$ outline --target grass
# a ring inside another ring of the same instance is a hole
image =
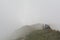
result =
[[[36,30],[32,32],[28,35],[26,36],[24,40],[60,40],[60,32],[58,31],[53,30],[49,29],[49,30],[44,29],[42,30]]]

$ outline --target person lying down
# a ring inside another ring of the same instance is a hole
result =
[[[16,31],[11,37],[10,40],[60,40],[60,32],[52,29],[49,25],[45,24],[34,24],[32,25],[28,25],[24,26]]]

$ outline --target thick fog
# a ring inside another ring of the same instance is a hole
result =
[[[24,12],[24,13],[20,15],[24,15],[20,17],[23,17],[21,19],[23,24],[28,24],[41,23],[49,24],[54,26],[54,28],[59,29],[60,29],[59,27],[60,25],[60,0],[24,0],[23,2],[22,0],[22,5],[24,3],[23,7],[24,9],[23,8]],[[17,3],[19,4],[21,3]],[[21,5],[19,5],[19,6],[20,6]],[[20,10],[21,10],[21,9],[20,8]],[[19,11],[19,13],[20,13],[20,12]],[[55,26],[56,26],[56,27],[55,28]]]
[[[59,31],[60,27],[60,0],[0,0],[0,40],[3,40],[7,37],[5,36],[10,36],[11,33],[15,31],[14,30],[18,29],[19,28],[23,25],[32,24],[38,23],[42,23],[49,24],[55,26],[52,28],[58,29]]]
[[[19,15],[22,13],[18,14],[17,11],[17,5],[16,7],[17,3],[16,1],[18,0],[0,0],[0,40],[5,40],[6,36],[9,36],[14,30],[18,28],[17,26],[21,25],[21,22],[18,16]]]

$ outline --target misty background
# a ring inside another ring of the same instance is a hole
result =
[[[43,23],[47,24],[54,25],[53,28],[60,30],[60,0],[0,0],[0,40],[3,40],[7,37],[13,32],[15,32],[13,31],[23,26],[24,25],[38,23]]]

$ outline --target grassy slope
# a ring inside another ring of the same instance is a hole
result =
[[[28,35],[26,36],[25,40],[60,40],[60,32],[58,31],[53,30],[49,29],[50,30],[43,29],[45,30],[37,30],[32,32]]]

